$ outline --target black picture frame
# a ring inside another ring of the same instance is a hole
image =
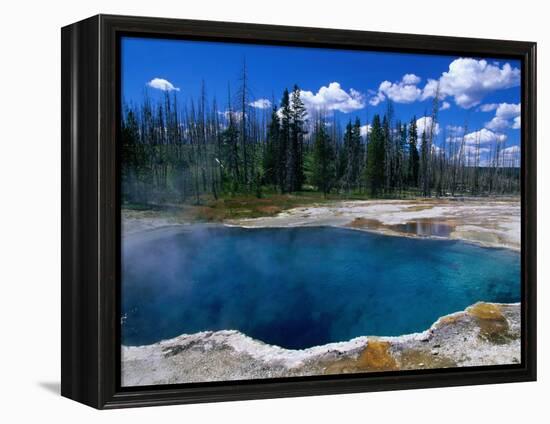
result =
[[[104,15],[98,15],[62,28],[62,94],[62,140],[62,235],[62,358],[61,395],[99,409],[112,408],[359,392],[529,381],[536,379],[536,43],[532,42],[478,39],[219,22]],[[158,37],[324,47],[329,48],[514,58],[521,61],[522,76],[521,105],[521,192],[522,362],[516,365],[409,371],[317,377],[308,377],[231,382],[126,388],[120,387],[120,319],[119,310],[120,214],[118,186],[119,162],[117,144],[120,91],[119,39],[124,34]]]

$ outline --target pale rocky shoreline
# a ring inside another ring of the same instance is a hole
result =
[[[359,337],[346,342],[334,343],[302,350],[291,350],[263,343],[234,330],[207,332],[185,335],[146,346],[122,347],[122,386],[130,386],[252,379],[355,373],[492,365],[515,364],[521,361],[520,333],[521,323],[520,304],[477,303],[463,311],[441,317],[425,332],[393,337]]]
[[[519,251],[521,243],[521,210],[519,197],[511,198],[454,198],[432,199],[339,201],[289,209],[272,216],[226,220],[221,225],[249,228],[276,228],[310,226],[332,226],[403,237],[426,237],[459,240],[487,247],[504,248]],[[193,224],[156,211],[136,211],[122,210],[123,237],[132,236],[167,227]],[[421,231],[439,227],[443,227],[448,231],[447,235],[424,235],[414,232],[414,226]],[[408,224],[413,226],[413,231],[402,229]]]
[[[349,341],[318,346],[303,350],[288,350],[253,339],[235,330],[227,330],[184,335],[150,345],[133,347],[122,346],[122,385],[129,386],[267,378],[400,370],[511,364],[521,361],[520,335],[521,319],[520,304],[500,304],[478,303],[463,311],[442,317],[424,332],[394,337],[363,336]],[[519,198],[469,199],[457,199],[341,201],[291,209],[269,217],[224,221],[224,225],[248,228],[318,226],[333,226],[394,236],[441,238],[459,240],[493,248],[506,248],[519,252],[521,243],[520,230],[521,215]],[[168,233],[190,224],[148,212],[123,211],[123,242],[128,243]],[[434,229],[445,229],[444,235],[428,233]],[[420,232],[409,231],[409,224]]]
[[[225,221],[225,224],[251,228],[274,227],[325,226],[343,227],[395,236],[443,238],[460,240],[488,247],[500,247],[519,251],[521,243],[520,229],[521,217],[520,202],[518,198],[497,198],[491,199],[457,198],[453,199],[380,200],[344,201],[291,209],[280,213],[276,216]],[[424,232],[429,233],[433,227],[436,231],[438,226],[448,231],[448,235],[418,234]],[[402,228],[408,224],[413,230]]]

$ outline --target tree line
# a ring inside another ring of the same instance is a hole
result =
[[[399,198],[414,196],[498,195],[519,193],[519,161],[506,153],[502,142],[495,141],[490,147],[482,146],[481,140],[466,139],[466,130],[453,130],[443,136],[443,142],[436,146],[437,99],[420,132],[415,117],[406,123],[395,119],[391,102],[384,114],[373,116],[365,127],[357,116],[343,127],[335,116],[319,111],[309,117],[298,86],[284,90],[279,104],[269,109],[258,109],[251,106],[246,69],[244,67],[238,91],[234,95],[229,87],[225,104],[220,109],[216,99],[208,101],[204,82],[199,97],[181,105],[175,93],[165,92],[162,99],[154,101],[146,93],[140,105],[124,105],[120,130],[122,150],[122,196],[124,202],[144,204],[191,203],[199,204],[207,199],[240,194],[252,194],[259,197],[272,193],[293,193],[309,190],[331,195]],[[482,166],[482,156],[488,158]]]

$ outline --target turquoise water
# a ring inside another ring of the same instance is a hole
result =
[[[351,230],[323,227],[276,229],[251,229],[197,226],[161,237],[124,245],[122,263],[122,343],[128,345],[148,344],[182,334],[208,330],[235,329],[267,343],[295,349],[345,340],[364,335],[392,336],[425,330],[440,316],[461,310],[477,301],[516,302],[520,301],[520,257],[518,253],[503,249],[488,249],[457,241],[392,237]]]

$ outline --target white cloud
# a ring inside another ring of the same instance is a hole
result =
[[[465,134],[464,133],[464,127],[456,127],[448,126],[446,129],[452,133],[446,139],[447,142],[462,142],[463,139],[466,145],[475,145],[479,142],[480,145],[484,145],[495,142],[502,142],[506,141],[507,137],[505,134],[498,133],[485,128]]]
[[[432,144],[432,153],[435,154],[439,154],[444,153],[444,149],[434,144]]]
[[[405,84],[415,85],[419,83],[421,80],[422,79],[414,74],[405,74],[402,78],[402,82]]]
[[[392,82],[386,80],[381,83],[376,91],[373,91],[369,103],[374,107],[388,98],[397,103],[410,103],[436,97],[436,92],[441,101],[448,97],[452,97],[457,105],[466,109],[479,105],[488,93],[498,90],[519,86],[521,73],[519,68],[513,68],[508,62],[502,65],[497,62],[490,63],[485,60],[479,60],[471,58],[460,58],[450,62],[448,71],[444,72],[437,78],[428,80],[423,89],[417,87],[422,79],[414,74],[405,74],[400,81]],[[498,105],[489,104],[479,107],[484,112],[495,110]],[[443,102],[440,111],[450,108],[450,102]]]
[[[458,133],[446,138],[448,142],[453,142],[460,143],[464,141],[460,151],[466,158],[469,164],[474,166],[474,162],[480,166],[495,166],[494,152],[495,152],[495,143],[504,147],[504,143],[507,139],[507,135],[497,133],[485,128],[478,131],[471,132],[463,136]],[[499,149],[498,162],[496,166],[508,166],[511,164],[517,167],[517,161],[520,155],[520,149],[518,145]]]
[[[265,109],[270,108],[272,104],[270,100],[263,98],[261,98],[249,103],[249,105],[255,108],[261,109]]]
[[[376,94],[368,101],[371,105],[375,106],[386,99],[386,97],[397,103],[411,103],[420,99],[422,95],[422,90],[417,87],[417,84],[421,81],[420,77],[413,74],[405,74],[400,81],[393,83],[386,80],[381,83]]]
[[[364,137],[371,132],[372,128],[370,124],[365,124],[360,127],[360,135]]]
[[[451,125],[446,125],[445,130],[447,135],[446,140],[446,142],[460,142],[465,134],[465,128],[461,126]]]
[[[443,99],[447,96],[441,92],[439,80],[433,79],[428,79],[428,81],[424,87],[422,91],[422,96],[421,94],[420,100],[425,100],[429,98],[435,98],[437,92],[438,94],[439,91],[439,96],[438,96],[441,101]]]
[[[496,116],[500,117],[504,119],[509,119],[513,118],[517,116],[521,113],[521,105],[520,103],[516,104],[502,103],[500,104],[499,104],[496,110]]]
[[[519,145],[514,145],[516,146],[512,146],[502,149],[502,154],[505,159],[515,159],[519,158],[521,153],[521,149]]]
[[[521,104],[516,104],[502,103],[497,105],[496,105],[494,118],[490,121],[485,123],[485,128],[495,131],[502,131],[508,128],[520,129],[520,124]]]
[[[497,133],[485,128],[469,133],[464,136],[464,140],[467,145],[474,145],[478,143],[481,145],[487,144],[495,142],[504,142],[507,138],[506,134],[501,134]]]
[[[165,79],[159,78],[153,78],[151,81],[147,82],[147,86],[152,87],[150,88],[158,89],[162,91],[180,91],[180,88],[176,87],[169,81]]]
[[[521,150],[520,146],[516,145],[502,149],[501,153],[502,157],[503,166],[509,166],[511,165],[516,166],[520,166]]]
[[[471,146],[468,145],[464,146],[464,153],[468,155],[475,155],[479,153],[481,155],[486,154],[484,153],[488,153],[492,150],[488,147],[483,147]]]
[[[376,106],[385,100],[386,97],[385,96],[382,92],[377,92],[379,93],[374,92],[376,93],[370,98],[369,103],[370,105],[375,106]]]
[[[450,125],[445,126],[446,130],[455,133],[464,132],[464,127],[460,126]]]
[[[231,116],[235,122],[240,122],[242,118],[243,114],[242,111],[232,111],[227,110],[223,111],[218,111],[218,114],[222,116],[223,116],[228,122]],[[248,114],[244,116],[247,118]]]
[[[502,131],[506,129],[510,126],[510,123],[506,120],[496,116],[490,121],[485,123],[485,127],[490,130],[495,131]]]
[[[480,111],[484,112],[488,112],[496,110],[499,104],[493,103],[489,104],[482,104],[479,108]]]
[[[433,131],[433,136],[439,135],[440,129],[440,125],[436,122],[432,127],[432,121],[433,123],[432,117],[428,116],[426,117],[422,117],[416,120],[418,138],[420,140],[424,131],[429,138],[430,131],[434,130]]]
[[[435,96],[438,89],[441,100],[448,96],[453,97],[456,104],[461,107],[467,109],[479,105],[485,96],[491,92],[496,90],[519,86],[521,73],[519,68],[512,68],[510,64],[506,63],[502,66],[495,62],[491,64],[484,60],[480,60],[469,58],[460,58],[453,61],[449,66],[449,70],[445,72],[436,80],[430,78],[424,88],[422,95],[422,100]]]
[[[322,86],[315,95],[312,91],[302,90],[300,91],[301,98],[308,111],[337,111],[348,113],[365,107],[365,99],[363,94],[352,88],[347,92],[341,88],[340,82],[332,82],[327,86]]]
[[[486,154],[490,152],[490,148],[486,147],[478,147],[474,145],[465,145],[463,148],[463,152],[465,156],[475,157],[478,153],[481,157],[481,155]]]

